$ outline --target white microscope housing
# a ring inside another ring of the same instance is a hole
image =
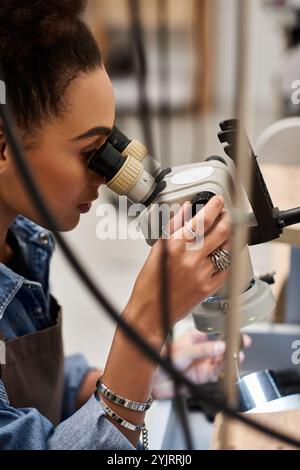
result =
[[[237,182],[233,180],[235,173],[235,166],[228,156],[223,157],[212,157],[206,162],[175,167],[165,178],[166,186],[153,203],[143,211],[139,217],[140,226],[147,241],[152,246],[161,235],[161,224],[165,225],[169,220],[161,220],[171,212],[163,209],[164,207],[179,208],[184,202],[189,201],[203,206],[214,194],[223,196],[226,209],[231,210],[232,206],[231,200],[232,188]],[[246,246],[240,252],[241,262],[247,268],[242,270],[245,274],[240,278],[241,307],[240,328],[244,327],[271,314],[275,306],[275,300],[270,287],[267,283],[254,276],[248,245]],[[222,333],[225,328],[226,315],[228,310],[228,282],[219,291],[195,307],[192,312],[196,328],[209,334]],[[246,193],[242,190],[245,213],[251,213],[251,208]],[[249,221],[255,222],[255,217],[249,216]]]

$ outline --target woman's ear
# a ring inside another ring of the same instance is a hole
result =
[[[1,127],[0,125],[0,158],[2,158],[2,153],[4,152],[6,143],[5,141],[5,137],[4,132]]]
[[[6,156],[7,149],[7,145],[6,138],[3,127],[2,126],[0,121],[0,174],[6,166],[7,164],[7,154]]]

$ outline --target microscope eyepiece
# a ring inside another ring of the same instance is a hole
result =
[[[102,176],[105,177],[108,182],[117,174],[124,164],[126,159],[124,156],[109,143],[105,143],[98,151],[96,151],[88,163],[88,168],[96,172]]]
[[[132,202],[143,203],[148,200],[153,195],[157,195],[164,187],[162,181],[158,184],[153,176],[144,170],[142,163],[136,159],[131,155],[123,155],[113,146],[108,142],[97,151],[96,150],[88,161],[88,168],[106,178],[107,187],[119,195],[126,195]],[[118,135],[123,134],[116,130],[114,135]],[[123,138],[123,144],[125,142]]]
[[[115,126],[114,125],[112,132],[108,138],[108,142],[116,149],[121,153],[123,153],[126,148],[128,147],[131,142],[131,140],[124,134]]]

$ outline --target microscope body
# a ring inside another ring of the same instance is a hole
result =
[[[164,170],[159,162],[149,154],[147,149],[138,141],[131,140],[115,126],[106,144],[88,156],[88,167],[107,179],[107,186],[117,194],[126,196],[132,203],[136,203],[140,206],[138,210],[140,227],[148,244],[152,245],[162,236],[166,235],[163,229],[186,201],[190,201],[196,213],[215,195],[223,196],[225,203],[225,209],[231,212],[235,221],[240,217],[239,223],[246,223],[249,228],[248,244],[240,248],[239,258],[242,268],[239,278],[235,283],[235,289],[238,294],[240,329],[270,315],[275,307],[275,300],[269,285],[274,282],[272,274],[259,278],[254,276],[248,245],[256,245],[269,242],[280,237],[284,228],[300,222],[300,207],[282,211],[274,206],[256,157],[245,133],[244,138],[253,178],[251,191],[247,194],[243,188],[243,182],[238,180],[235,164],[238,149],[237,142],[237,132],[243,130],[238,121],[234,119],[221,122],[218,137],[220,142],[227,145],[223,148],[226,155],[219,157],[211,157],[203,162]],[[228,282],[218,291],[192,309],[193,320],[197,329],[213,336],[225,333],[229,299]],[[238,380],[237,385],[240,397],[244,399],[247,409],[252,407],[256,397],[263,396],[272,399],[267,393],[270,389],[269,371],[263,371]],[[239,213],[234,213],[232,199],[233,189],[237,189],[242,199]],[[197,250],[202,248],[198,243],[187,242],[187,249],[193,244]],[[203,225],[199,231],[203,239]],[[280,395],[273,386],[273,393]]]
[[[148,244],[153,245],[161,235],[162,226],[166,225],[170,218],[170,214],[175,215],[176,211],[187,201],[199,205],[198,209],[202,208],[214,194],[223,196],[225,203],[225,209],[230,211],[232,207],[231,195],[233,186],[238,184],[235,174],[235,166],[228,156],[223,157],[212,157],[207,161],[200,163],[175,167],[165,178],[166,186],[153,203],[143,211],[139,217],[139,223]],[[240,260],[244,268],[239,279],[238,291],[240,292],[241,308],[240,324],[241,328],[265,317],[272,312],[275,306],[275,301],[269,285],[254,276],[248,245],[240,251]],[[228,282],[226,282],[219,291],[194,308],[192,312],[196,328],[209,334],[223,333],[225,329],[226,317],[228,309]],[[245,214],[251,213],[251,207],[245,192],[241,185],[241,191],[243,199],[243,209]],[[252,220],[255,224],[254,215]],[[164,208],[173,210],[163,210]]]
[[[88,160],[88,167],[106,178],[107,186],[118,195],[126,195],[131,202],[139,204],[139,225],[148,244],[153,245],[162,235],[163,229],[186,201],[190,201],[196,212],[204,206],[213,195],[222,195],[225,202],[225,209],[231,212],[233,207],[231,196],[237,186],[242,197],[242,208],[241,212],[250,228],[250,244],[257,244],[272,240],[282,233],[283,220],[279,218],[281,214],[273,205],[249,142],[249,156],[255,177],[252,195],[248,196],[237,176],[234,161],[234,152],[237,123],[234,119],[220,123],[219,141],[229,144],[224,148],[226,155],[211,157],[203,162],[163,170],[159,162],[149,154],[147,150],[140,142],[130,139],[115,127],[107,143],[100,149],[92,153]],[[236,287],[241,304],[240,327],[246,326],[269,315],[275,307],[275,302],[269,283],[254,276],[248,246],[246,245],[240,249],[240,258],[243,268]],[[229,295],[227,282],[220,290],[194,308],[193,313],[196,328],[209,334],[222,333],[225,329]],[[294,220],[294,211],[286,215],[292,224]],[[187,243],[189,249],[193,243]],[[197,244],[197,250],[202,247]]]
[[[175,213],[187,200],[194,204],[198,204],[198,210],[202,208],[214,194],[223,196],[225,203],[225,208],[232,207],[230,194],[232,194],[233,181],[233,176],[234,166],[229,157],[211,157],[211,160],[204,162],[179,166],[172,168],[170,173],[165,176],[164,181],[166,185],[165,189],[159,193],[155,200],[142,212],[139,218],[140,225],[146,240],[149,245],[153,245],[161,236],[161,224],[166,225],[169,220],[161,220],[159,217],[159,211],[163,214],[162,207],[167,206],[174,209]],[[251,210],[246,194],[243,191],[245,210]],[[166,217],[168,215],[166,210]]]

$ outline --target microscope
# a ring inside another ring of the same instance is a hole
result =
[[[140,203],[143,209],[139,216],[139,224],[148,244],[153,245],[162,234],[163,228],[169,220],[163,220],[160,210],[163,206],[180,208],[185,201],[191,201],[193,215],[215,195],[224,196],[225,208],[230,211],[232,207],[231,196],[234,185],[241,185],[245,218],[250,228],[248,244],[241,251],[240,256],[246,267],[246,273],[240,284],[241,307],[240,328],[247,326],[271,314],[275,306],[275,302],[270,285],[274,280],[272,276],[256,277],[253,272],[248,245],[256,245],[276,239],[282,234],[284,227],[300,222],[300,208],[282,211],[274,207],[255,155],[246,134],[247,154],[250,160],[253,173],[253,182],[251,194],[247,195],[240,182],[235,178],[236,168],[234,163],[237,134],[239,124],[237,120],[228,120],[221,123],[218,137],[221,143],[226,145],[224,149],[226,155],[209,157],[204,162],[163,169],[158,161],[150,155],[145,147],[138,140],[131,140],[115,127],[105,145],[91,155],[88,162],[88,167],[106,178],[107,187],[119,195],[126,196],[133,203]],[[228,308],[228,287],[227,282],[216,294],[203,301],[192,312],[196,328],[210,335],[224,333],[225,321]]]
[[[270,315],[275,307],[275,301],[270,285],[274,283],[273,275],[266,275],[260,278],[254,275],[248,246],[261,244],[279,238],[284,228],[300,222],[300,208],[281,211],[274,207],[257,160],[245,131],[242,131],[253,176],[251,193],[247,194],[243,187],[243,181],[237,181],[235,161],[239,121],[233,119],[221,122],[218,137],[221,144],[225,144],[223,156],[212,156],[200,163],[179,166],[164,169],[158,161],[150,155],[144,145],[136,140],[131,140],[115,126],[106,144],[91,154],[88,160],[88,167],[106,178],[107,187],[120,196],[125,196],[133,203],[140,205],[139,225],[148,244],[153,245],[164,233],[164,229],[170,218],[171,211],[159,212],[162,207],[175,208],[173,214],[188,200],[192,205],[192,216],[215,195],[223,196],[226,210],[232,211],[232,202],[231,197],[233,188],[238,184],[242,195],[243,217],[249,228],[248,244],[241,249],[240,258],[246,267],[244,277],[240,279],[240,329]],[[272,372],[267,369],[239,377],[236,384],[238,390],[240,411],[256,410],[259,405],[284,406],[300,406],[300,394],[285,396],[281,391]],[[201,302],[192,312],[195,327],[212,338],[217,335],[223,335],[225,331],[226,315],[228,311],[228,286],[226,282],[217,293]]]

